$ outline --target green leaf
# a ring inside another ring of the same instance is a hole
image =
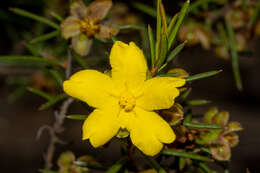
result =
[[[53,11],[49,13],[51,14],[50,15],[60,22],[64,19],[59,15]]]
[[[191,114],[191,110],[189,109],[187,113],[185,115],[183,122],[183,124],[188,123],[192,120],[192,116],[194,115]]]
[[[115,36],[111,34],[110,33],[110,37],[113,43],[115,43],[117,40]]]
[[[48,25],[56,29],[59,29],[59,25],[53,22],[48,19],[37,15],[30,12],[26,11],[22,9],[16,8],[10,8],[10,11],[14,12],[16,14],[32,19]]]
[[[168,49],[170,49],[174,41],[178,31],[184,19],[184,18],[186,15],[187,14],[190,2],[190,0],[187,0],[184,4],[181,10],[175,25],[171,31],[169,32],[168,45]]]
[[[66,118],[74,120],[85,120],[87,117],[87,115],[69,115],[67,116],[66,117]]]
[[[184,102],[187,98],[191,92],[191,88],[190,88],[187,90],[182,94],[178,97],[177,96],[177,100],[176,101],[180,103]]]
[[[198,164],[201,169],[206,173],[213,173],[213,172],[205,163],[201,162]]]
[[[172,30],[173,27],[176,22],[176,21],[178,17],[179,13],[178,13],[174,15],[171,20],[167,29],[167,30],[168,36]]]
[[[187,41],[184,41],[184,42],[180,44],[171,52],[167,58],[166,62],[168,63],[173,60],[176,56],[177,55],[179,54],[184,47],[186,45]]]
[[[91,169],[104,171],[108,169],[104,167],[96,164],[87,163],[82,161],[74,161],[73,163],[78,166],[83,167],[85,167]]]
[[[184,122],[183,125],[190,128],[199,129],[221,129],[222,127],[218,125],[213,124],[199,123]]]
[[[87,69],[88,67],[85,60],[73,50],[72,52],[72,56],[82,68]]]
[[[117,173],[123,166],[126,162],[128,160],[124,157],[122,158],[117,162],[115,162],[117,163],[113,165],[105,172],[108,173]]]
[[[55,37],[59,34],[59,31],[54,31],[52,32],[51,32],[47,34],[45,34],[41,36],[35,38],[30,41],[30,43],[36,43],[48,40]]]
[[[187,82],[191,82],[192,81],[201,79],[206,78],[219,74],[219,73],[223,71],[221,70],[214,70],[216,71],[211,71],[198,74],[187,77],[186,80]]]
[[[247,13],[248,11],[248,5],[246,0],[242,0],[242,5],[243,11],[244,9]]]
[[[156,21],[156,45],[155,60],[158,61],[160,53],[160,49],[161,39],[162,41],[161,36],[161,28],[162,24],[160,12],[160,6],[161,0],[157,0],[157,6]]]
[[[45,110],[53,106],[59,102],[65,99],[66,97],[67,99],[67,95],[66,94],[62,94],[55,97],[55,98],[47,102],[40,106],[39,110]]]
[[[134,2],[133,5],[135,8],[149,15],[150,16],[155,17],[156,19],[157,15],[155,14],[157,14],[155,9],[152,7],[142,3],[138,2]],[[168,22],[170,22],[171,18],[168,16],[166,16],[167,23]]]
[[[34,56],[39,56],[40,54],[36,47],[34,47],[36,46],[31,44],[25,43],[25,46],[30,53]]]
[[[204,105],[210,103],[210,101],[208,100],[191,100],[184,102],[187,104],[185,105],[192,106],[197,106]]]
[[[62,87],[64,79],[60,73],[56,70],[52,69],[49,70],[50,73],[56,81],[60,87],[61,85]]]
[[[178,75],[178,73],[165,73],[167,74],[162,74],[156,76],[158,77],[177,77]]]
[[[197,0],[191,4],[189,10],[189,12],[194,13],[196,13],[198,10],[198,8],[204,6],[204,7],[208,5],[208,3],[212,2],[215,3],[213,2],[218,2],[222,0]]]
[[[119,26],[119,29],[122,30],[134,29],[135,30],[141,30],[144,28],[138,25],[130,24],[129,25],[125,25]]]
[[[155,46],[153,32],[151,27],[150,26],[149,24],[148,27],[148,34],[150,46],[151,57],[151,61],[152,67],[154,67],[155,59]]]
[[[33,93],[46,99],[46,100],[50,100],[49,101],[53,99],[53,97],[43,91],[40,90],[35,88],[29,87],[28,86],[27,90]]]
[[[157,69],[160,68],[165,61],[167,53],[167,44],[168,46],[167,42],[168,44],[167,36],[165,32],[163,32],[163,34],[161,36],[160,46],[159,49],[160,49],[159,54],[156,65]]]
[[[190,152],[180,151],[172,150],[168,149],[164,149],[163,151],[162,149],[162,154],[167,155],[181,157],[188,158],[196,160],[198,160],[206,162],[212,162],[212,160],[210,158],[196,154]]]
[[[32,56],[23,56],[15,55],[12,55],[8,56],[0,56],[0,63],[4,63],[16,65],[43,65],[41,64],[48,65],[54,65],[61,66],[61,63],[59,61],[55,60],[53,60],[45,58]]]
[[[150,166],[156,170],[157,170],[158,173],[168,173],[163,169],[165,168],[162,168],[158,162],[151,157],[147,156],[143,154],[144,157]]]
[[[185,158],[180,157],[179,160],[179,169],[182,170],[183,170],[184,166],[185,168],[186,162]]]
[[[260,12],[260,1],[258,0],[257,7],[254,9],[252,17],[251,17],[249,22],[249,26],[252,27],[255,23],[256,22]]]
[[[153,17],[154,17],[158,16],[156,14],[156,10],[155,10],[151,7],[145,4],[138,2],[134,2],[133,5],[135,8]]]
[[[227,31],[229,39],[229,44],[231,52],[232,60],[232,64],[233,72],[237,88],[241,91],[243,88],[240,74],[239,65],[238,53],[237,50],[235,36],[234,31],[229,21],[227,20],[225,20],[226,25],[227,29]]]
[[[217,28],[219,35],[220,33],[221,40],[222,42],[220,43],[224,44],[224,45],[228,50],[229,48],[229,46],[227,34],[223,25],[224,24],[220,22],[218,23],[217,24]]]

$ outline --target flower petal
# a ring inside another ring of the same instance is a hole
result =
[[[135,108],[133,117],[132,122],[129,127],[126,128],[130,131],[130,136],[132,141],[135,146],[141,150],[144,154],[148,155],[153,156],[159,153],[163,146],[162,142],[163,143],[170,143],[174,141],[176,137],[173,131],[166,121],[163,120],[159,115],[154,112],[149,112],[139,108]]]
[[[87,13],[87,9],[83,1],[81,0],[77,0],[79,1],[74,1],[70,6],[70,11],[71,15],[81,19],[82,18],[84,18],[85,17]]]
[[[114,25],[107,23],[103,23],[105,24],[100,24],[100,28],[99,33],[98,33],[94,36],[100,37],[106,39],[110,38],[111,33],[113,35],[117,35],[119,33],[119,29],[115,26],[112,26]]]
[[[88,117],[85,121],[82,128],[83,132],[83,136],[82,139],[84,140],[89,139],[92,146],[97,147],[101,146],[108,142],[112,137],[116,135],[120,127],[118,120],[119,107],[115,105],[111,105],[113,106],[109,106],[109,108],[101,109],[95,109]]]
[[[107,15],[112,6],[112,1],[110,0],[104,0],[102,1],[95,1],[92,3],[90,5],[87,10],[87,14],[90,18],[94,18],[95,19],[100,20],[104,19]]]
[[[93,107],[101,108],[105,106],[106,104],[110,102],[115,101],[115,98],[111,96],[111,95],[115,89],[113,85],[113,82],[110,77],[106,75],[95,70],[83,70],[81,71],[76,73],[68,80],[63,83],[64,90],[67,94],[71,96],[79,99],[85,102],[89,105]]]
[[[77,17],[71,16],[67,18],[63,21],[62,20],[61,29],[61,33],[64,38],[67,39],[69,38],[80,34],[80,28],[79,19]]]
[[[72,37],[72,46],[73,48],[79,55],[84,56],[88,55],[89,52],[92,45],[92,39],[89,39],[85,34],[82,34],[78,35],[74,37]]]
[[[179,95],[179,90],[175,87],[180,87],[184,85],[186,80],[182,79],[173,77],[156,77],[149,80],[145,81],[143,88],[143,94],[137,100],[137,106],[149,111],[154,110],[167,109],[171,107],[174,103],[174,99]]]
[[[129,88],[135,88],[142,84],[146,78],[147,66],[143,53],[132,41],[129,45],[119,41],[116,41],[113,46],[111,51],[110,58],[110,62],[112,69],[112,79],[116,81],[119,85],[128,87]]]

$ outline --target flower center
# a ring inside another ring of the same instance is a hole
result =
[[[94,35],[99,31],[100,27],[98,24],[98,21],[97,20],[85,17],[85,19],[84,17],[81,21],[80,19],[80,27],[82,31],[86,32],[87,36],[90,37]]]
[[[135,107],[136,101],[135,103],[135,98],[131,93],[127,92],[123,93],[122,93],[120,97],[119,102],[120,107],[124,109],[126,112],[130,112]]]

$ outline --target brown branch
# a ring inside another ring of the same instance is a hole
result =
[[[48,128],[49,133],[50,137],[50,142],[46,153],[44,157],[45,163],[45,167],[46,169],[50,169],[52,166],[53,156],[55,151],[56,145],[57,144],[65,144],[65,142],[58,138],[60,137],[56,136],[64,131],[63,124],[66,117],[66,114],[68,109],[70,105],[74,100],[73,98],[68,98],[68,99],[64,101],[60,109],[60,112],[55,112],[55,121],[52,127]]]
[[[55,152],[56,144],[64,144],[66,143],[57,136],[64,131],[64,129],[63,124],[66,117],[67,112],[69,107],[74,100],[73,98],[67,98],[62,104],[59,110],[54,112],[55,120],[54,124],[51,126],[45,125],[40,128],[37,135],[37,138],[38,140],[42,133],[44,129],[48,130],[50,137],[50,141],[47,150],[46,154],[44,156],[45,164],[45,168],[48,169],[52,168],[53,157]],[[72,59],[71,52],[71,48],[68,48],[68,57],[67,62],[68,62],[66,70],[66,79],[68,79],[71,73],[71,63]]]

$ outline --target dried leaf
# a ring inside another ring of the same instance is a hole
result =
[[[84,3],[82,2],[84,1],[78,0],[74,2],[70,5],[70,11],[71,15],[81,19],[82,18],[84,18],[85,17],[87,13],[87,9]]]
[[[67,18],[62,22],[61,27],[61,32],[62,36],[66,39],[76,36],[80,34],[80,27],[79,20],[78,18],[74,16],[71,16]]]
[[[82,56],[84,56],[88,55],[89,52],[92,45],[92,39],[89,39],[85,34],[81,34],[79,35],[78,35],[72,38],[72,46],[73,48],[76,52],[77,53]]]
[[[100,21],[101,20],[105,18],[110,10],[112,6],[112,1],[110,0],[97,0],[90,4],[90,5],[87,10],[87,15],[91,18],[93,18]]]

